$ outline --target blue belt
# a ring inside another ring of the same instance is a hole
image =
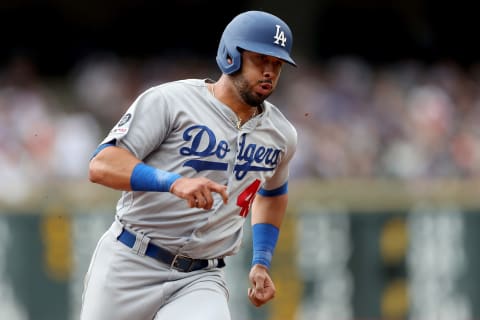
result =
[[[203,259],[195,259],[177,254],[178,255],[173,254],[165,249],[157,246],[152,243],[149,243],[145,252],[145,255],[149,256],[162,262],[179,271],[184,272],[188,272],[203,269],[209,266],[209,260]],[[128,247],[133,248],[136,241],[136,236],[132,233],[123,228],[122,232],[117,239]],[[221,268],[226,265],[224,259],[215,259],[218,261],[216,267]]]

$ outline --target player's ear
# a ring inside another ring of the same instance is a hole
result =
[[[233,60],[231,56],[230,55],[229,53],[227,56],[227,61],[229,64],[233,64]],[[245,50],[241,48],[237,48],[237,49],[240,54],[239,58],[242,59],[243,53]]]

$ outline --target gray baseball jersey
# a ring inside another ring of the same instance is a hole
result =
[[[228,186],[229,204],[224,205],[221,196],[214,192],[214,206],[209,210],[190,208],[186,201],[168,192],[141,192],[135,191],[123,192],[117,204],[117,218],[130,229],[144,233],[152,242],[173,252],[196,258],[207,259],[228,256],[237,252],[241,244],[242,228],[254,197],[258,189],[273,190],[281,187],[288,181],[288,164],[294,153],[297,141],[297,132],[277,107],[266,101],[262,104],[263,112],[248,121],[241,128],[237,127],[237,117],[233,111],[210,94],[205,79],[188,79],[163,84],[149,89],[140,95],[106,137],[103,143],[115,140],[117,145],[129,150],[146,164],[187,177],[204,176],[218,183]]]

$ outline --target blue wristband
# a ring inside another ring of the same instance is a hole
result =
[[[165,192],[169,192],[171,185],[182,175],[161,170],[145,164],[141,162],[135,166],[131,175],[130,181],[131,189],[134,191],[150,191]]]
[[[252,226],[253,251],[252,266],[256,264],[260,264],[268,268],[270,268],[271,261],[273,256],[274,249],[275,249],[279,234],[279,229],[275,226],[271,224],[263,223],[259,223]]]

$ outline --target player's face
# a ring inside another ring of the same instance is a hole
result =
[[[244,51],[242,55],[242,70],[234,76],[234,82],[241,97],[245,103],[255,108],[271,95],[275,89],[283,66],[283,61],[277,58],[270,56],[256,53],[248,51]]]

